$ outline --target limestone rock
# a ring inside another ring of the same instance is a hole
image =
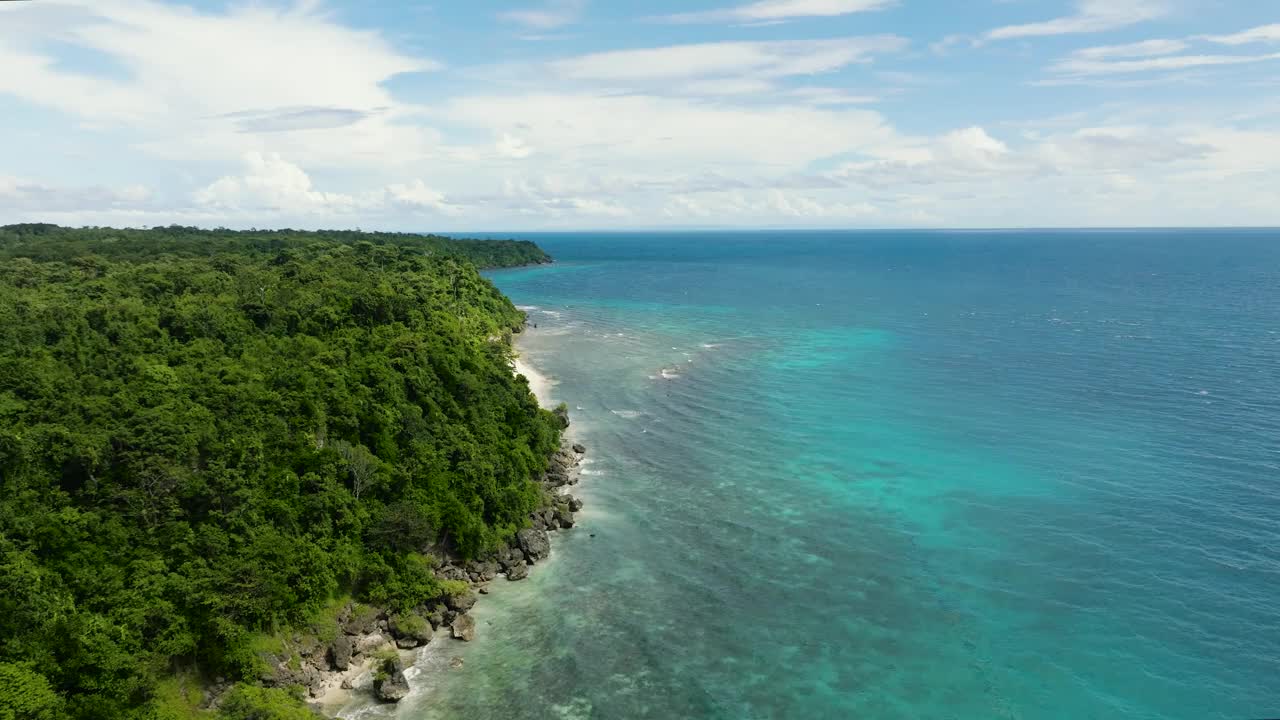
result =
[[[343,635],[335,639],[329,649],[330,661],[333,668],[340,671],[345,671],[349,668],[351,657],[353,653],[353,647],[350,637]]]
[[[508,568],[506,576],[508,581],[517,581],[522,580],[528,577],[529,571],[527,564],[522,561],[512,565]]]
[[[355,654],[368,655],[383,647],[389,643],[388,639],[380,633],[374,633],[357,639],[355,647]]]
[[[474,639],[475,631],[475,620],[468,615],[460,615],[452,622],[452,637],[461,640],[469,642]]]
[[[550,544],[549,539],[545,531],[532,529],[522,529],[517,534],[517,541],[527,560],[531,563],[547,557],[550,552]]]
[[[470,610],[476,603],[478,598],[475,593],[469,591],[456,595],[450,595],[445,597],[445,603],[451,609],[458,612],[464,613]]]
[[[386,702],[398,702],[408,695],[410,690],[404,671],[403,662],[397,657],[384,663],[382,670],[374,680],[374,689],[378,698]]]

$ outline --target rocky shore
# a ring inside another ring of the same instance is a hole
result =
[[[261,680],[264,685],[292,689],[307,696],[318,713],[332,712],[350,692],[371,692],[378,701],[397,702],[410,693],[405,671],[416,649],[431,643],[473,640],[477,627],[469,612],[491,583],[502,577],[508,582],[528,578],[531,568],[550,556],[550,533],[572,528],[583,503],[567,491],[580,480],[579,466],[587,450],[581,443],[566,443],[551,458],[547,472],[538,480],[547,502],[530,515],[530,527],[518,531],[503,547],[485,557],[466,562],[445,558],[434,569],[435,575],[456,591],[409,613],[396,614],[371,606],[351,602],[340,609],[334,621],[293,635],[281,641],[280,646],[258,654],[265,668]],[[566,411],[556,411],[565,427],[569,425]],[[217,698],[226,687],[215,687],[209,696]]]

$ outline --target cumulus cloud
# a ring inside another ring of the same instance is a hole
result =
[[[461,210],[448,200],[444,194],[428,186],[420,178],[356,194],[323,191],[316,188],[309,174],[300,167],[275,153],[249,152],[243,158],[244,169],[240,174],[224,176],[193,194],[193,201],[202,208],[240,213],[276,214],[294,217],[303,216],[326,217],[358,213],[373,216],[395,210],[428,211],[445,215],[456,215]]]
[[[149,0],[114,0],[110,3],[62,0],[55,3],[0,3],[0,95],[60,112],[100,128],[118,129],[147,136],[139,148],[168,158],[189,160],[202,153],[210,162],[283,143],[291,157],[341,156],[341,163],[382,165],[425,154],[435,140],[430,130],[398,122],[417,110],[395,100],[383,83],[397,75],[439,70],[439,62],[397,51],[380,34],[343,27],[314,2],[300,1],[286,7],[238,3],[223,11],[207,11]],[[71,65],[59,62],[59,54],[69,47],[101,61]],[[288,140],[258,140],[264,134],[288,135]]]

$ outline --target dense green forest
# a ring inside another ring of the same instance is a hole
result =
[[[388,607],[412,607],[441,594],[428,554],[446,551],[465,557],[482,553],[515,532],[541,500],[534,481],[559,443],[559,425],[510,371],[510,334],[524,318],[476,269],[550,260],[532,243],[464,241],[412,235],[341,232],[64,229],[49,224],[0,227],[0,720],[176,718],[159,689],[173,675],[253,677],[255,637],[305,620],[344,593]],[[290,701],[247,686],[223,706],[226,718],[300,717]]]

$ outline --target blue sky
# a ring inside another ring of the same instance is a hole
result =
[[[151,0],[35,0],[0,4],[0,222],[42,220],[67,224],[346,227],[444,231],[690,227],[942,227],[1280,225],[1280,3],[1237,0],[875,0],[410,2],[322,0],[164,3]]]

